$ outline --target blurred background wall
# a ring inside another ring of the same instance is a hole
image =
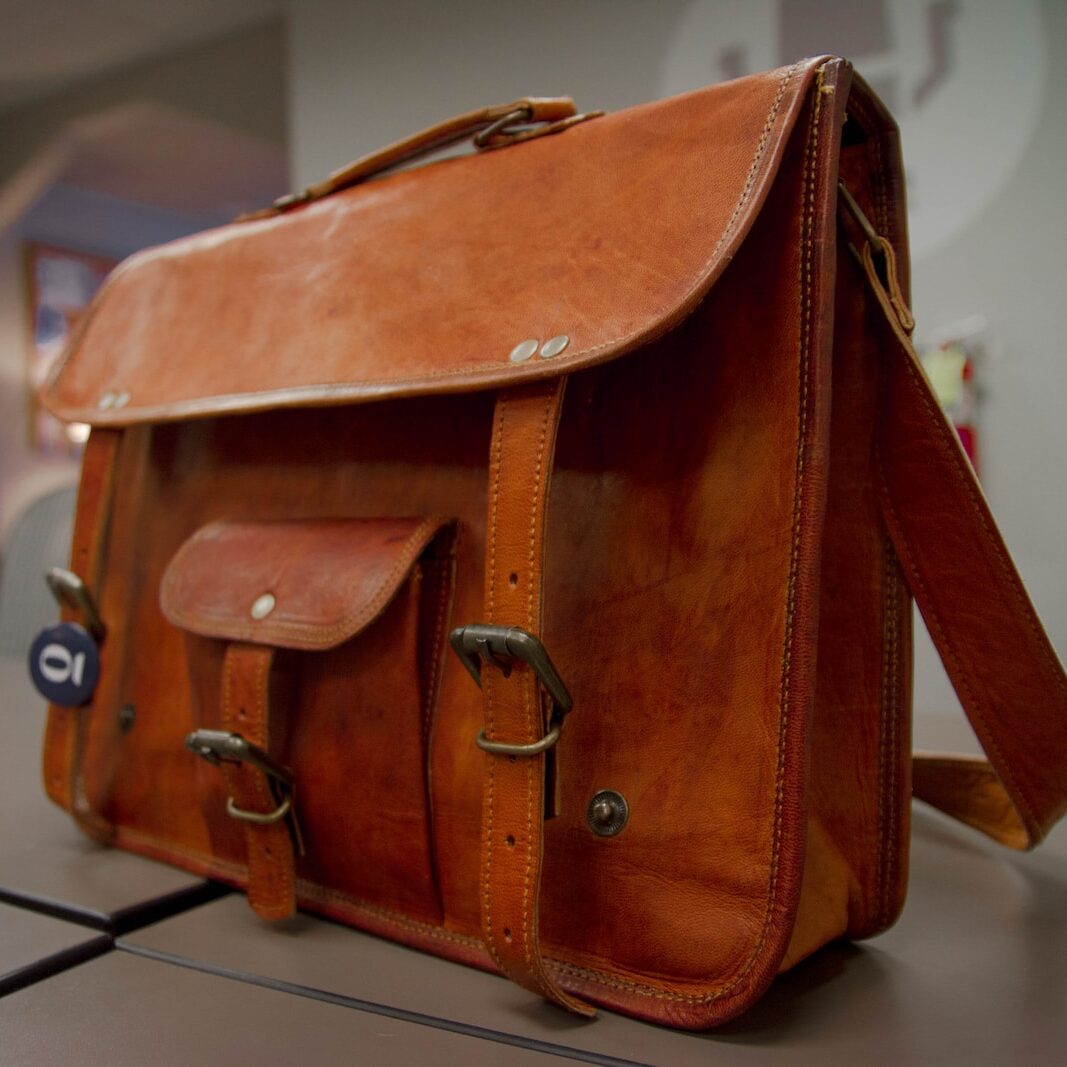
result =
[[[62,87],[0,103],[0,179],[40,149],[41,129],[56,137],[78,117],[133,100],[158,104],[177,124],[200,119],[234,135],[236,159],[252,160],[249,142],[283,151],[294,189],[351,159],[452,113],[529,94],[572,94],[581,107],[615,109],[824,51],[849,56],[901,119],[912,208],[914,302],[921,339],[977,330],[981,474],[988,495],[1055,644],[1067,654],[1067,487],[1063,406],[1067,388],[1062,319],[1067,214],[1062,203],[1067,147],[1067,5],[1059,0],[594,0],[392,0],[300,0],[287,5],[234,0],[173,5],[97,0],[77,6],[165,16],[175,33],[193,33],[212,10],[236,20],[217,40],[198,39],[85,77],[73,72]],[[125,251],[137,232],[146,244],[218,216],[279,180],[277,168],[257,189],[233,180],[234,166],[199,170],[200,219],[169,201],[129,216],[129,241],[108,200],[88,211],[101,230],[70,237],[89,250]],[[21,344],[20,298],[14,294],[16,245],[28,233],[50,231],[51,219],[93,190],[34,196],[19,225],[0,231],[0,362],[4,376],[0,432],[5,453],[14,437]],[[943,710],[955,701],[927,640],[921,636],[917,656],[917,706]],[[38,8],[56,13],[75,0],[45,0]],[[37,4],[19,16],[26,23],[40,19]],[[211,141],[202,128],[180,143]],[[185,167],[173,160],[164,170],[181,175]],[[209,205],[211,186],[228,190]],[[6,499],[9,460],[0,472]],[[207,155],[225,156],[219,140]]]

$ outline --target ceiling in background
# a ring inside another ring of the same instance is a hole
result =
[[[214,38],[281,14],[286,8],[285,0],[29,0],[0,0],[0,110],[8,109],[106,71],[158,54]]]
[[[137,102],[96,119],[78,140],[60,177],[63,183],[168,210],[217,224],[229,221],[238,213],[266,205],[287,189],[286,159],[284,149],[221,124],[152,102]]]

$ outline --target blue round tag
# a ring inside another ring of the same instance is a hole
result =
[[[35,687],[50,702],[61,706],[76,707],[88,702],[95,688],[99,675],[99,652],[95,641],[85,628],[73,622],[64,622],[40,631],[29,650],[29,670]]]

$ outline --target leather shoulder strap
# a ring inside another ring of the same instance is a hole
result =
[[[1067,680],[1009,555],[973,471],[922,370],[908,334],[910,315],[902,315],[881,283],[868,249],[863,256],[864,268],[882,313],[877,315],[886,386],[877,437],[876,462],[882,508],[889,533],[909,585],[948,674],[989,761],[956,756],[917,755],[914,763],[913,794],[1007,845],[1021,849],[1035,846],[1067,809]]]

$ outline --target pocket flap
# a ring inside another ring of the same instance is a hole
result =
[[[446,519],[387,519],[383,518],[276,521],[218,521],[202,528],[185,541],[166,568],[161,587],[161,608],[166,618],[179,628],[204,636],[306,650],[330,649],[360,632],[382,612],[399,590],[420,555],[447,524]]]

